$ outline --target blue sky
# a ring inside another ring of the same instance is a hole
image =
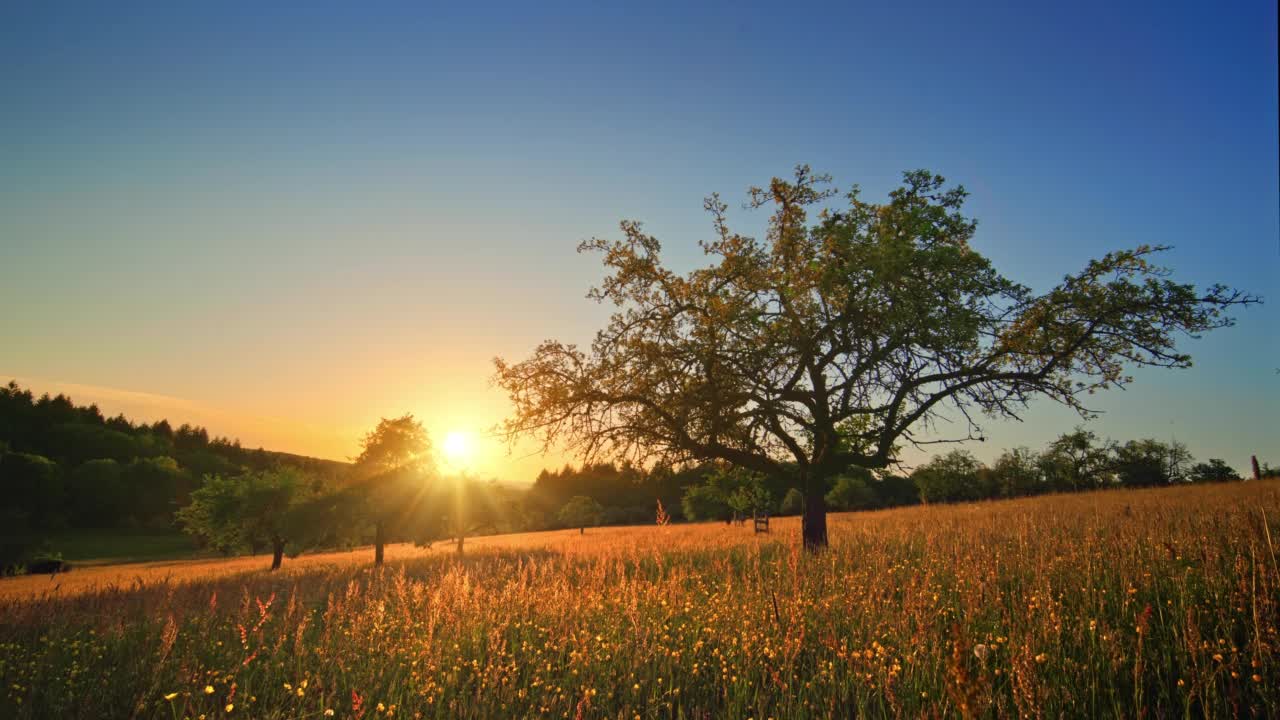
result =
[[[585,343],[603,315],[582,297],[599,272],[595,260],[572,252],[580,239],[614,233],[619,218],[641,218],[680,268],[699,261],[695,241],[709,233],[700,198],[715,190],[731,199],[804,161],[880,198],[907,168],[927,167],[967,186],[980,229],[975,245],[1011,277],[1041,289],[1105,251],[1149,242],[1174,245],[1166,260],[1181,280],[1230,284],[1269,296],[1280,267],[1276,6],[1274,2],[1130,4],[937,4],[704,6],[339,4],[6,4],[0,13],[0,372],[42,388],[75,382],[85,398],[127,390],[209,409],[213,430],[284,449],[342,457],[381,415],[416,410],[437,435],[456,427],[479,430],[501,417],[503,401],[487,383],[491,356],[520,357],[547,336]],[[1132,390],[1099,397],[1101,436],[1178,438],[1200,457],[1221,457],[1244,469],[1252,452],[1277,462],[1278,298],[1240,313],[1240,325],[1187,344],[1198,365],[1184,372],[1141,372]],[[1015,444],[1039,445],[1077,423],[1071,414],[1041,402],[1022,424],[993,424],[980,458]],[[525,480],[544,458],[487,460],[479,470]]]

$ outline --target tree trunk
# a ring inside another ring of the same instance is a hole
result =
[[[585,527],[580,527],[580,535],[584,534],[585,532]]]
[[[272,571],[277,570],[281,567],[285,547],[285,543],[283,539],[277,538],[273,542],[273,559],[271,569]]]
[[[458,555],[462,555],[464,552],[464,547],[465,535],[459,535],[456,539],[456,550]]]
[[[822,489],[823,483],[813,481],[804,498],[802,521],[802,535],[804,548],[811,552],[818,552],[828,547],[827,521],[825,497]]]
[[[375,524],[375,566],[381,566],[384,562],[385,536],[385,529],[383,523],[380,521]]]

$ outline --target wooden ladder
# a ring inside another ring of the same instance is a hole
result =
[[[755,533],[769,532],[769,516],[767,512],[765,513],[753,513],[753,528]]]

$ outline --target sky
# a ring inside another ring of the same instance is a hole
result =
[[[1177,439],[1200,458],[1219,457],[1244,470],[1250,454],[1279,462],[1280,224],[1276,3],[1251,0],[1225,3],[841,3],[826,5],[539,3],[7,3],[0,7],[0,378],[143,418],[195,422],[254,446],[342,459],[356,454],[359,438],[381,418],[413,412],[437,439],[457,430],[478,438],[465,470],[520,483],[568,459],[520,446],[511,453],[485,434],[508,411],[505,397],[489,383],[493,356],[520,360],[545,338],[587,344],[607,313],[583,296],[601,276],[598,259],[573,252],[589,236],[616,237],[619,219],[642,219],[674,267],[688,270],[702,261],[696,242],[712,232],[701,199],[716,190],[732,201],[802,162],[881,199],[909,168],[929,168],[970,189],[967,212],[981,221],[973,244],[1009,276],[1042,291],[1104,252],[1145,243],[1174,245],[1164,259],[1180,281],[1237,285],[1271,301],[1239,312],[1238,325],[1184,343],[1197,365],[1185,371],[1139,371],[1131,388],[1097,397],[1091,429],[1103,437]],[[989,423],[986,442],[967,447],[985,461],[1016,444],[1038,447],[1080,422],[1072,413],[1042,400],[1019,422]],[[761,227],[762,216],[738,213],[743,228]]]

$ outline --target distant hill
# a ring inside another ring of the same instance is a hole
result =
[[[0,537],[30,536],[81,528],[115,528],[158,531],[174,529],[173,511],[187,503],[189,496],[207,474],[230,475],[287,464],[319,477],[336,477],[348,467],[347,463],[268,450],[243,448],[238,440],[210,436],[205,428],[184,423],[175,428],[167,419],[152,423],[135,423],[121,414],[107,419],[96,405],[79,406],[66,394],[36,396],[13,381],[0,388],[0,494],[5,499],[0,514]]]

